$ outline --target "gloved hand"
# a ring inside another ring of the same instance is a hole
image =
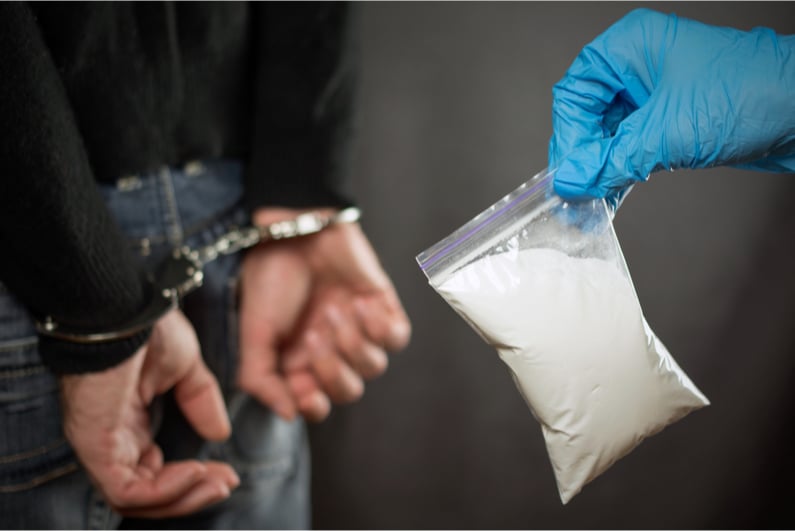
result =
[[[726,165],[778,172],[795,171],[795,36],[782,36],[762,27],[748,32],[713,26],[640,8],[628,14],[582,50],[562,80],[553,88],[553,135],[549,148],[549,167],[559,167],[554,181],[555,191],[564,198],[605,197],[614,210],[633,183],[647,179],[650,173],[661,169],[698,168]]]

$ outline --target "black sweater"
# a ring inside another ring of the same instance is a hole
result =
[[[339,143],[348,113],[348,61],[343,60],[346,5],[328,3],[160,3],[0,3],[0,237],[0,279],[37,319],[51,315],[56,322],[91,331],[109,330],[133,317],[146,305],[148,294],[137,264],[94,184],[194,159],[235,156],[246,161],[246,195],[249,207],[343,205],[339,192]],[[129,339],[100,344],[81,345],[41,338],[40,351],[44,362],[58,372],[96,371],[117,363],[132,354],[147,339],[148,331]]]

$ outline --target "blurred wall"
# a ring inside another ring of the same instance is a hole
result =
[[[795,237],[795,176],[754,173],[728,169],[657,174],[633,191],[616,217],[616,227],[648,321],[686,371],[714,403],[650,439],[591,484],[566,507],[561,506],[539,428],[514,387],[506,367],[428,285],[413,258],[544,166],[550,129],[551,89],[581,48],[639,3],[379,3],[358,3],[357,33],[362,51],[361,106],[353,185],[365,214],[364,225],[400,292],[415,327],[411,347],[392,358],[390,372],[370,385],[361,403],[336,410],[328,421],[313,428],[315,526],[319,528],[607,528],[795,527],[792,447],[795,404]],[[711,23],[742,28],[764,25],[783,33],[795,33],[794,3],[683,2],[642,5]]]

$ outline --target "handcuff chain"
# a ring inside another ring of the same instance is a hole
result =
[[[243,228],[235,228],[224,234],[211,244],[197,249],[183,248],[182,252],[203,266],[222,255],[230,255],[255,246],[263,240],[257,227],[245,227]]]
[[[330,215],[322,215],[316,212],[308,212],[300,215],[293,219],[278,222],[263,226],[236,227],[221,236],[211,244],[205,246],[198,249],[182,248],[181,252],[202,267],[222,255],[230,255],[250,248],[264,241],[277,240],[309,235],[320,231],[334,223],[350,223],[358,221],[361,214],[359,209],[355,207],[350,207]]]
[[[323,215],[316,212],[305,213],[292,220],[283,221],[264,226],[251,226],[233,229],[224,234],[211,244],[194,250],[188,247],[177,248],[165,259],[156,275],[151,280],[156,293],[141,313],[114,331],[92,332],[64,327],[47,316],[35,323],[39,334],[71,342],[82,343],[93,343],[109,341],[130,337],[148,328],[165,313],[178,306],[179,299],[202,285],[204,266],[221,255],[229,255],[252,247],[262,242],[302,236],[316,233],[334,223],[352,223],[358,221],[361,213],[358,208],[350,207],[331,215]]]

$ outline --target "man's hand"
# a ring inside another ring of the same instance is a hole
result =
[[[407,344],[410,334],[410,324],[391,283],[359,225],[346,223],[332,226],[311,236],[263,244],[249,251],[243,263],[240,331],[241,345],[241,360],[238,380],[241,387],[288,420],[298,412],[311,420],[321,420],[329,414],[331,402],[344,403],[358,399],[364,391],[363,380],[379,376],[388,364],[386,352],[400,350]],[[301,212],[287,209],[264,209],[255,213],[255,222],[260,225],[293,218]]]
[[[195,332],[181,312],[173,310],[158,321],[147,344],[122,364],[101,372],[61,377],[65,433],[91,478],[112,508],[126,517],[159,518],[185,515],[226,498],[239,483],[237,475],[228,465],[215,462],[184,461],[164,463],[161,450],[153,440],[147,408],[155,396],[173,388],[176,400],[188,420],[201,436],[211,440],[223,440],[230,435],[230,425],[218,384],[202,360]]]

